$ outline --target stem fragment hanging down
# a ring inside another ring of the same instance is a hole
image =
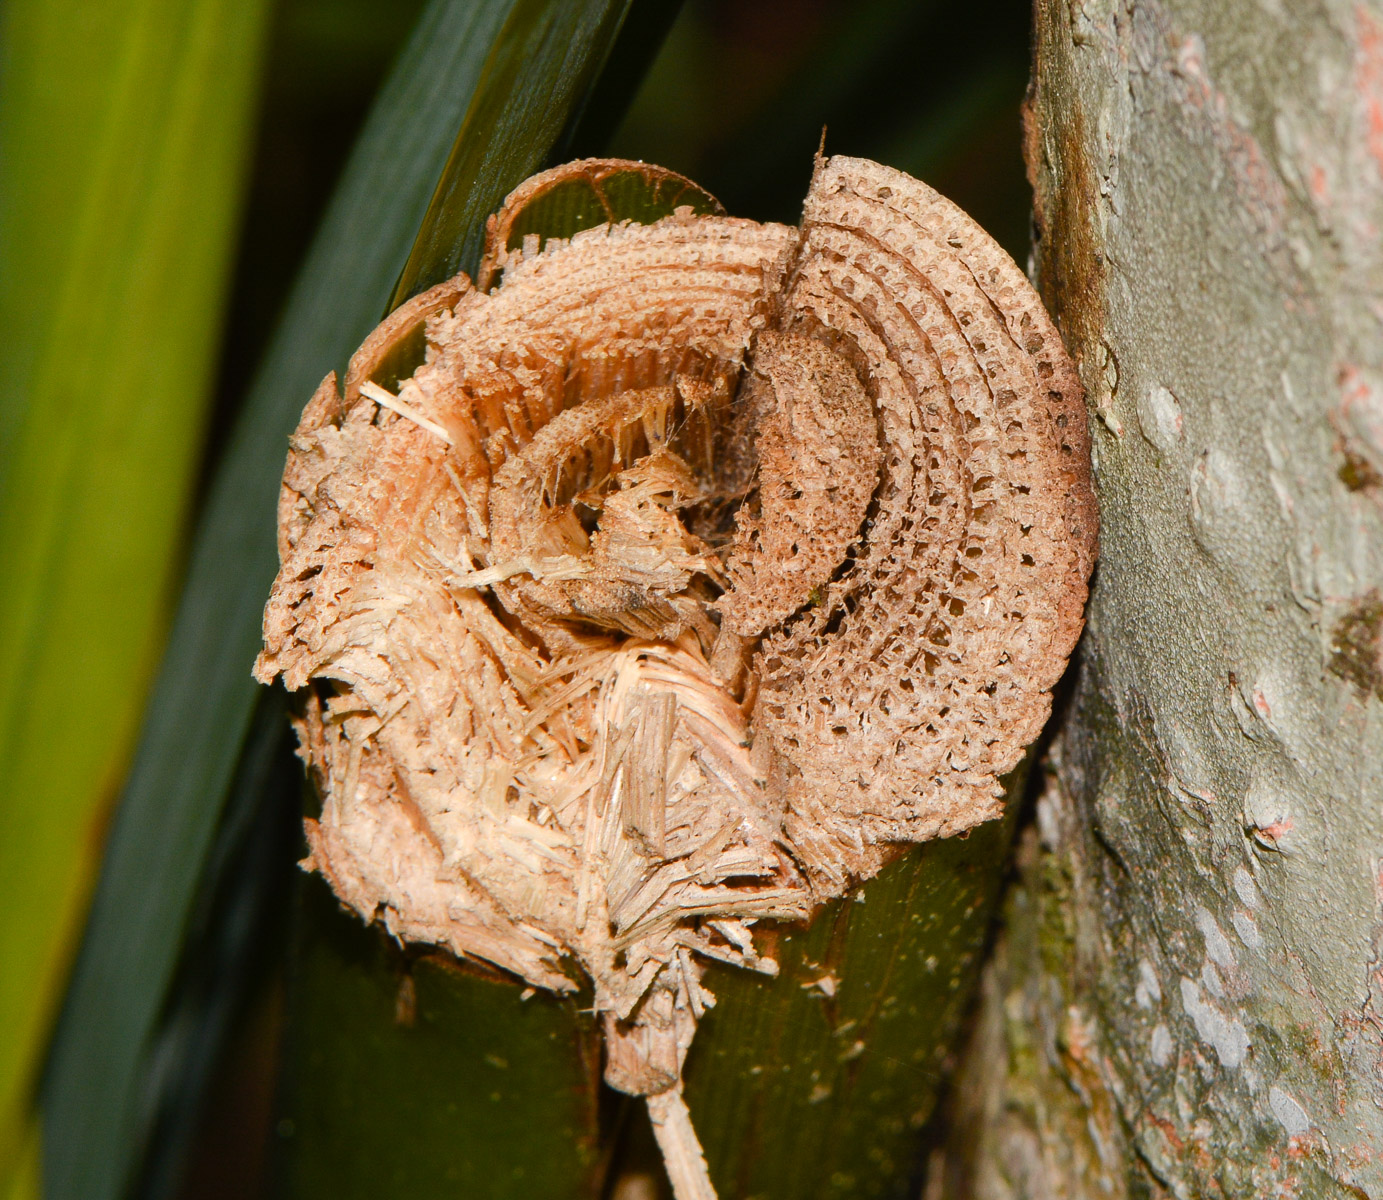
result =
[[[488,961],[537,986],[568,992],[589,976],[606,1033],[606,1081],[648,1102],[679,1200],[714,1196],[681,1094],[681,1069],[698,1021],[715,1000],[701,981],[707,959],[773,974],[753,943],[756,920],[806,920],[817,905],[876,873],[901,844],[957,833],[1000,814],[999,780],[1044,724],[1053,686],[1079,634],[1096,529],[1082,394],[1057,334],[1021,272],[969,218],[917,180],[862,159],[819,160],[799,230],[682,210],[651,225],[601,225],[564,240],[506,245],[511,210],[492,223],[481,292],[461,276],[407,302],[360,347],[340,393],[332,375],[311,400],[291,444],[280,509],[281,570],[267,608],[258,678],[306,691],[298,733],[325,803],[307,827],[310,858],[344,903],[401,937]],[[398,369],[421,329],[426,350]]]

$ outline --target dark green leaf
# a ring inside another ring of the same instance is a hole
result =
[[[552,152],[546,165],[550,166],[576,159],[606,155],[611,136],[621,122],[683,8],[683,0],[637,0],[629,9],[605,66],[582,108],[577,121],[570,123]]]
[[[580,115],[581,106],[600,73],[632,0],[585,0],[566,4],[549,0],[517,0],[491,52],[414,245],[393,292],[389,308],[462,270],[474,275],[483,243],[485,221],[515,185],[541,169],[550,150]]]
[[[137,1134],[145,1150],[135,1185],[127,1194],[128,1200],[162,1200],[179,1194],[190,1148],[204,1118],[204,1108],[225,1098],[203,1094],[254,992],[281,965],[285,951],[285,914],[292,902],[293,862],[300,852],[301,827],[296,814],[304,783],[287,717],[288,696],[282,689],[263,689],[184,932],[182,955],[146,1056],[143,1091],[147,1124]]]

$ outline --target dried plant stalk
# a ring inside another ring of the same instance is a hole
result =
[[[606,1032],[608,1082],[645,1097],[680,1200],[714,1195],[681,1098],[681,1063],[711,996],[701,982],[708,958],[774,973],[753,944],[756,919],[805,920],[817,905],[876,873],[900,845],[958,832],[1000,814],[999,776],[1015,766],[1049,714],[1050,694],[1080,631],[1096,528],[1082,393],[1057,335],[1020,270],[970,219],[919,181],[862,159],[819,159],[799,229],[681,211],[653,225],[605,225],[560,241],[506,248],[495,220],[482,278],[503,278],[490,293],[460,277],[408,302],[377,329],[351,362],[342,397],[330,375],[310,402],[291,444],[280,509],[281,570],[268,606],[257,677],[306,691],[299,737],[324,801],[320,819],[307,821],[310,859],[347,905],[401,937],[482,959],[541,987],[568,992],[589,976]],[[377,381],[423,326],[426,360],[392,392]]]

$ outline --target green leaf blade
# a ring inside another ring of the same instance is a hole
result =
[[[0,315],[8,340],[0,364],[0,579],[0,775],[0,872],[9,894],[0,939],[0,1190],[11,1171],[38,1060],[94,873],[100,823],[124,770],[164,626],[175,548],[190,498],[244,171],[267,4],[210,0],[96,5],[43,2],[11,3],[4,12],[5,69],[0,84],[0,135],[6,162],[0,199]],[[203,84],[213,71],[219,83],[214,95]]]
[[[615,41],[632,0],[562,4],[546,0],[517,0],[485,69],[419,233],[392,294],[389,309],[463,270],[474,277],[479,262],[486,218],[499,208],[508,191],[543,167],[548,154],[577,117]]]

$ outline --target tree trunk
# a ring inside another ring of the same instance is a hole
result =
[[[1088,388],[1102,516],[1102,554],[1080,669],[1032,829],[955,1103],[954,1134],[932,1183],[947,1197],[1383,1196],[1383,663],[1383,15],[1374,4],[1278,0],[1039,0],[1026,150],[1037,203],[1036,272]]]

